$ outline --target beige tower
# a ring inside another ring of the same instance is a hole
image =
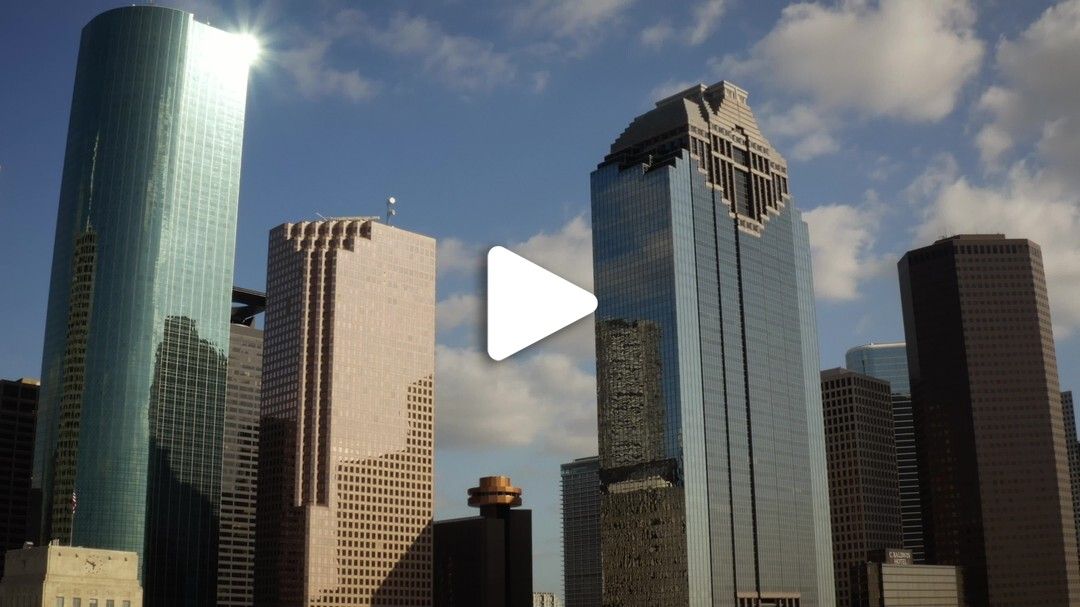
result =
[[[431,602],[431,527],[433,490],[433,391],[435,324],[435,240],[366,218],[344,218],[280,225],[270,233],[261,418],[255,604],[261,606],[429,606]]]

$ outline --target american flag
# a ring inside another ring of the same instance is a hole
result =
[[[71,510],[73,515],[75,514],[77,506],[77,497],[76,492],[77,491],[73,490],[71,498]]]

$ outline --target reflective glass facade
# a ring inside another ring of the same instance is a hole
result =
[[[57,221],[43,363],[41,417],[35,448],[34,486],[43,499],[42,539],[140,553],[146,600],[157,605],[214,603],[222,435],[236,219],[248,67],[242,38],[196,22],[190,13],[141,5],[104,12],[82,30]]]
[[[685,498],[690,606],[788,604],[832,606],[833,602],[832,559],[816,332],[807,228],[788,196],[785,163],[759,132],[742,90],[725,82],[709,87],[694,87],[658,103],[656,109],[636,119],[612,147],[612,153],[592,175],[592,214],[597,320],[645,320],[659,325],[667,456],[677,460]]]
[[[911,391],[908,371],[906,346],[904,342],[871,344],[854,347],[848,350],[846,354],[846,368],[861,373],[884,380],[890,383],[892,393],[910,395]]]

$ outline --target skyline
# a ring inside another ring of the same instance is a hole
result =
[[[299,81],[273,57],[296,57],[289,11],[266,27],[268,60],[252,73],[241,199],[237,284],[262,287],[268,226],[321,214],[378,214],[387,194],[400,198],[398,225],[440,238],[440,369],[467,370],[456,384],[439,383],[438,518],[467,511],[459,492],[481,474],[508,474],[523,486],[536,516],[538,554],[546,550],[550,564],[538,563],[537,590],[558,588],[557,464],[596,453],[582,449],[595,434],[591,364],[590,324],[584,323],[496,367],[468,348],[477,334],[465,323],[472,313],[479,245],[500,243],[587,286],[592,273],[579,253],[588,249],[587,177],[630,117],[646,111],[660,96],[652,91],[664,83],[723,79],[700,60],[703,48],[734,72],[742,64],[795,61],[790,53],[810,25],[880,33],[877,5],[855,11],[847,27],[837,17],[846,10],[803,7],[780,20],[776,9],[732,2],[711,33],[696,46],[667,35],[654,15],[629,12],[642,4],[612,2],[615,27],[589,49],[568,48],[547,63],[504,51],[518,67],[509,85],[479,78],[466,95],[431,76],[428,50],[393,51],[367,48],[351,38],[337,38],[312,69],[328,82],[348,82],[319,67],[346,73],[367,57],[382,57],[384,73],[396,64],[415,65],[417,76],[386,77],[380,94],[352,101],[343,84],[316,98],[284,93]],[[817,272],[822,368],[839,365],[847,348],[866,342],[902,340],[895,262],[905,249],[928,244],[948,225],[959,231],[997,230],[995,216],[1008,225],[1007,235],[1035,239],[1051,259],[1072,260],[1078,245],[1061,242],[1078,223],[1075,198],[1066,193],[1072,182],[1057,169],[1077,159],[1050,130],[1039,153],[1033,139],[1073,104],[1050,88],[1024,115],[1009,91],[1038,91],[1039,82],[1015,77],[1032,57],[1046,62],[1035,41],[1062,34],[1055,24],[1080,21],[1078,3],[1046,20],[1008,5],[942,14],[904,22],[927,30],[926,43],[971,52],[978,40],[981,54],[948,74],[963,85],[950,88],[940,69],[906,73],[911,90],[898,91],[862,72],[850,77],[869,92],[864,99],[845,86],[828,95],[803,82],[789,90],[746,73],[731,79],[750,91],[752,104],[774,108],[763,130],[789,159],[796,204],[820,223],[810,227],[858,253],[854,265],[818,240],[814,253],[819,266],[852,269],[857,279]],[[39,377],[44,301],[78,29],[109,4],[83,6],[46,25],[37,7],[24,7],[0,28],[5,56],[34,56],[35,62],[9,64],[5,79],[23,84],[0,100],[0,225],[22,228],[0,245],[0,269],[23,284],[0,305],[1,327],[17,346],[0,351],[0,375]],[[401,13],[368,15],[374,24],[426,24],[450,40],[484,41],[446,11],[414,4]],[[1076,324],[1077,277],[1049,268],[1055,325],[1069,329]],[[1063,390],[1077,386],[1078,339],[1057,333]],[[1010,137],[1023,147],[1004,158],[1003,172],[983,171],[976,139],[989,151]],[[476,448],[468,425],[480,420],[499,430],[521,424],[488,450]],[[957,218],[941,212],[923,219],[918,213],[944,200],[971,214],[970,201],[982,198],[990,211]],[[601,70],[620,52],[620,40],[631,50],[621,61],[638,72],[625,83]],[[500,56],[515,25],[500,13],[484,23],[500,25],[488,50]],[[525,86],[529,64],[549,67],[546,88],[538,93]],[[569,48],[574,33],[549,24],[551,34],[530,33],[525,39],[549,38]],[[691,5],[667,18],[668,30],[681,32],[691,17]],[[504,389],[476,394],[466,382],[479,376]],[[487,462],[492,452],[506,453],[504,469],[492,470]],[[314,21],[330,21],[341,12],[327,3]],[[852,112],[851,124],[837,125],[839,111]],[[923,109],[916,110],[885,100],[890,95]],[[1023,202],[1043,211],[1012,213]],[[806,158],[827,148],[830,139],[838,151]],[[876,219],[877,233],[859,223]],[[499,400],[522,387],[524,396]],[[901,43],[890,37],[878,37],[882,45]],[[942,64],[966,58],[961,51]]]

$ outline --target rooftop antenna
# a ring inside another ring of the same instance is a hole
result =
[[[393,217],[396,216],[396,204],[397,202],[395,197],[391,196],[386,199],[386,216],[385,220],[387,225],[390,225]]]

